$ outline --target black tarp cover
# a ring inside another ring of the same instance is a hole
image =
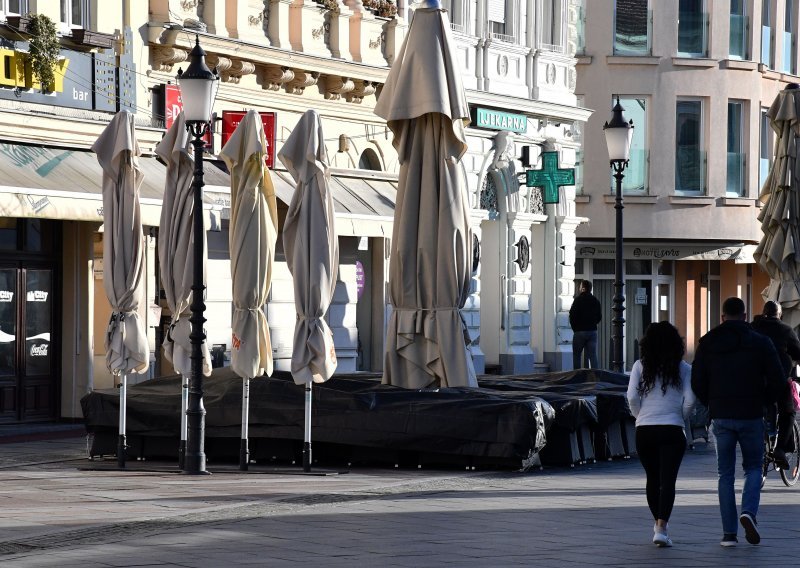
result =
[[[487,389],[461,388],[410,390],[380,384],[373,376],[345,375],[313,387],[312,440],[317,442],[446,455],[468,456],[518,462],[528,460],[544,446],[546,430],[555,416],[552,406],[538,396],[523,392],[505,393]],[[249,438],[303,440],[304,387],[294,384],[290,374],[277,371],[271,378],[261,377],[251,380]],[[128,388],[127,415],[128,436],[179,437],[181,377],[175,375],[151,380]],[[241,380],[228,368],[214,370],[211,377],[204,379],[204,405],[206,409],[206,437],[239,439],[241,423]],[[86,426],[89,433],[110,433],[118,426],[118,391],[113,389],[89,393],[81,401]]]

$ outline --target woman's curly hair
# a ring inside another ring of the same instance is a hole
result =
[[[643,397],[655,387],[656,377],[661,376],[661,393],[666,394],[668,388],[673,387],[680,390],[682,387],[680,375],[680,364],[685,353],[685,345],[676,328],[667,321],[649,323],[640,342],[641,361],[643,369],[642,376],[637,391]]]

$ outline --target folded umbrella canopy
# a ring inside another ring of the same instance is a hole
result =
[[[265,374],[272,375],[273,359],[268,324],[263,308],[267,300],[270,289],[277,237],[277,207],[275,193],[270,174],[265,165],[266,143],[260,115],[252,110],[245,115],[219,154],[228,166],[231,179],[231,213],[229,231],[229,240],[234,311],[232,321],[232,369],[243,378],[242,429],[240,452],[240,469],[247,470],[249,461],[248,438],[249,379]]]
[[[107,368],[116,376],[120,376],[119,438],[117,452],[118,466],[125,467],[125,423],[127,374],[131,372],[144,373],[149,369],[149,350],[144,323],[138,314],[144,295],[144,246],[139,197],[139,187],[144,180],[136,158],[141,154],[135,135],[134,116],[126,111],[119,111],[92,146],[103,171],[102,189],[104,230],[103,247],[103,268],[104,288],[111,306],[112,312],[105,340]]]
[[[770,277],[770,285],[761,293],[765,299],[779,302],[783,309],[783,320],[793,327],[800,325],[800,185],[798,153],[800,149],[800,89],[797,84],[789,84],[776,98],[767,113],[772,128],[776,134],[774,161],[760,194],[759,200],[764,204],[758,217],[762,227],[763,236],[754,253],[754,258]]]
[[[386,120],[394,136],[393,143],[398,153],[400,171],[390,255],[389,290],[392,309],[387,334],[383,383],[409,388],[467,386],[478,386],[468,346],[469,341],[460,311],[468,297],[471,273],[471,242],[466,185],[460,161],[467,149],[464,128],[469,121],[469,109],[459,75],[461,66],[454,55],[449,22],[438,1],[428,1],[415,11],[407,37],[391,69],[374,112]]]
[[[287,215],[283,230],[283,243],[286,260],[294,281],[294,295],[297,317],[294,334],[291,370],[295,384],[305,384],[304,471],[310,471],[311,457],[311,418],[312,382],[322,383],[332,376],[336,368],[336,357],[332,333],[324,319],[333,297],[338,271],[338,241],[335,229],[333,200],[329,187],[328,164],[321,121],[316,111],[308,110],[302,117],[282,147],[279,157],[295,181],[296,187]]]
[[[192,292],[194,257],[193,240],[193,220],[194,216],[193,187],[194,162],[191,151],[191,144],[183,112],[181,112],[156,148],[156,153],[167,165],[165,187],[159,229],[159,243],[158,252],[162,283],[171,317],[169,331],[163,342],[164,354],[171,361],[176,372],[182,375],[181,433],[179,451],[179,466],[183,469],[187,435],[188,378],[191,373],[191,340],[190,305]],[[211,375],[211,358],[207,342],[201,344],[203,359],[202,372],[206,377]],[[207,249],[204,235],[203,282],[205,286]]]

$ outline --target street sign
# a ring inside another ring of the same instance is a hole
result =
[[[542,169],[528,169],[526,172],[526,187],[541,187],[543,190],[543,202],[553,204],[558,203],[558,188],[562,186],[575,184],[575,172],[574,168],[568,168],[560,169],[558,166],[558,152],[542,152]]]

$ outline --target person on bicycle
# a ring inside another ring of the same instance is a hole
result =
[[[773,454],[776,464],[782,469],[790,469],[786,456],[786,450],[791,451],[792,435],[792,426],[795,420],[795,413],[794,402],[791,391],[793,387],[791,376],[795,361],[800,361],[800,342],[794,330],[787,324],[781,321],[782,309],[779,303],[772,301],[766,301],[761,316],[756,316],[752,323],[753,329],[770,338],[777,351],[784,369],[784,375],[787,379],[784,391],[777,404],[778,417],[777,421],[778,437]],[[774,414],[774,409],[769,414]]]
[[[703,336],[698,343],[692,367],[691,385],[699,401],[708,407],[711,420],[711,430],[715,438],[718,472],[718,495],[723,528],[722,546],[735,546],[738,541],[737,508],[734,485],[737,442],[741,449],[744,479],[739,520],[744,529],[747,542],[757,544],[761,541],[756,521],[760,500],[762,464],[764,452],[764,407],[777,401],[786,383],[784,371],[775,348],[769,339],[753,330],[747,320],[745,304],[740,298],[730,297],[722,304],[722,323]]]

